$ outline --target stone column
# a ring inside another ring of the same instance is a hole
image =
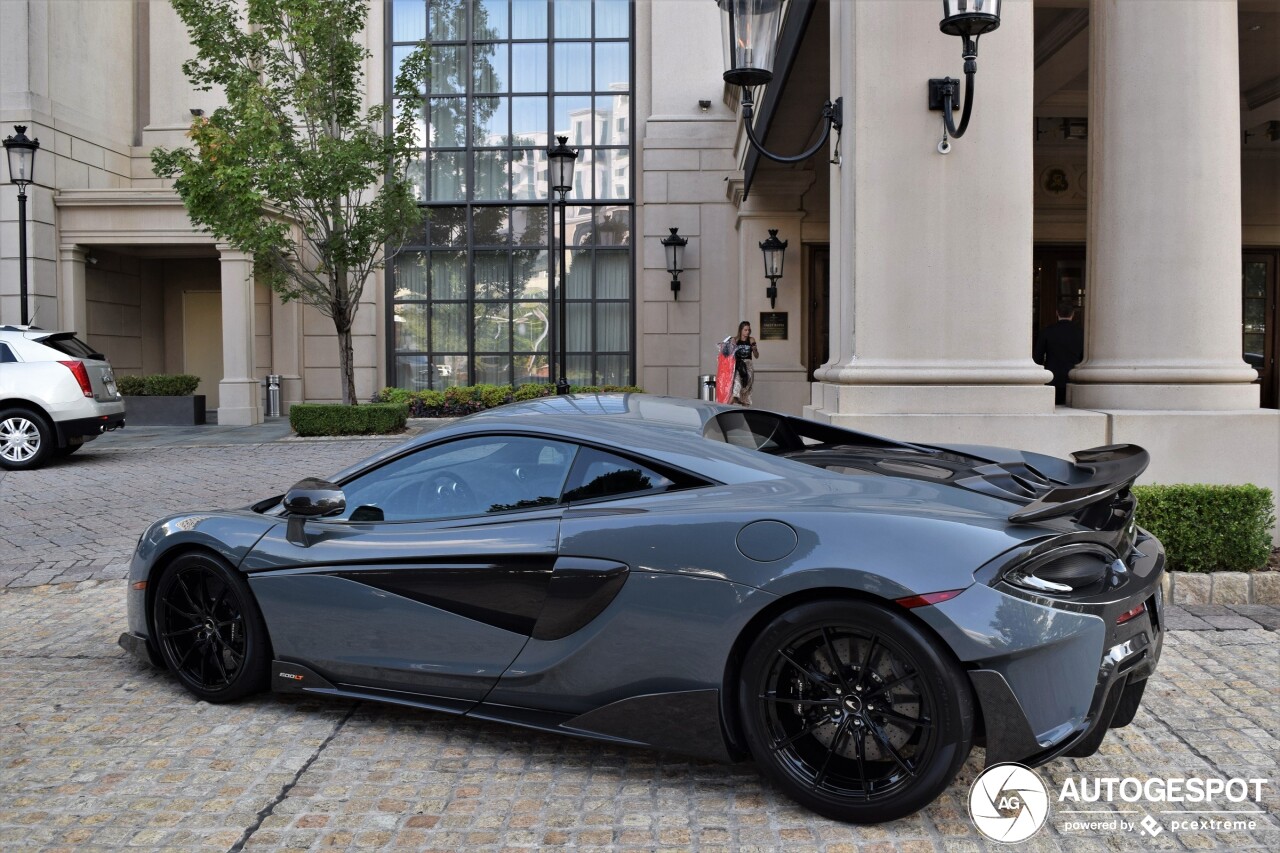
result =
[[[942,135],[942,114],[927,109],[927,79],[962,75],[961,40],[938,32],[939,7],[931,3],[832,3],[832,97],[843,96],[846,110],[840,165],[831,167],[832,242],[831,361],[817,373],[809,414],[852,425],[854,415],[1044,415],[1054,411],[1050,375],[1031,360],[1032,145],[1033,26],[1031,2],[1007,2],[1000,29],[981,38],[973,115],[967,132],[944,156],[936,150]]]
[[[219,244],[221,276],[223,353],[223,378],[219,384],[220,405],[218,411],[218,424],[223,425],[252,425],[262,422],[261,387],[258,379],[253,376],[255,325],[253,262],[252,255],[234,250],[230,246]]]
[[[1241,206],[1238,29],[1236,2],[1189,0],[1173,3],[1156,0],[1093,0],[1090,5],[1089,198],[1086,359],[1071,375],[1073,405],[1079,408],[1213,410],[1258,408],[1259,395],[1254,373],[1241,358]]]
[[[803,319],[802,280],[804,251],[801,236],[804,217],[803,197],[815,180],[814,172],[805,170],[778,172],[761,170],[756,176],[746,201],[742,201],[736,181],[730,191],[740,203],[737,216],[739,289],[736,316],[721,317],[722,332],[717,329],[715,341],[734,333],[740,320],[748,320],[759,343],[759,356],[754,365],[753,405],[780,411],[798,412],[802,409],[809,396],[802,350]],[[777,230],[779,239],[789,243],[784,255],[783,277],[778,280],[776,305],[771,306],[767,294],[769,280],[764,277],[764,263],[760,243],[768,239],[770,229]],[[787,315],[787,339],[761,340],[762,328],[761,313],[780,312]]]
[[[71,244],[64,244],[59,247],[58,298],[59,313],[57,322],[59,328],[77,332],[83,339],[87,339],[88,333],[86,282],[86,253],[82,246]]]

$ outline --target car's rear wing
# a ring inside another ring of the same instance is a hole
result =
[[[1087,506],[1106,500],[1132,485],[1148,466],[1151,457],[1143,448],[1131,444],[1119,444],[1088,449],[1072,453],[1076,471],[1082,475],[1081,480],[1054,487],[1034,501],[1009,515],[1008,519],[1013,522],[1032,522],[1049,518],[1073,514]]]

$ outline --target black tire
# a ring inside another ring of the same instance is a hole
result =
[[[0,467],[12,470],[27,470],[39,467],[52,453],[56,442],[52,428],[41,415],[24,408],[10,408],[0,411]]]
[[[159,579],[153,603],[154,640],[168,669],[174,673],[185,688],[199,698],[212,703],[231,702],[265,689],[269,682],[271,651],[266,626],[246,581],[233,569],[212,555],[193,553],[180,556],[167,567]]]
[[[831,600],[800,605],[775,617],[751,644],[744,661],[737,701],[749,750],[766,775],[795,801],[824,816],[853,823],[881,823],[910,815],[932,802],[953,780],[972,747],[973,701],[967,679],[953,659],[905,615],[869,603]]]

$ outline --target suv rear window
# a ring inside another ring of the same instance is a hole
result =
[[[62,333],[39,339],[38,342],[63,354],[74,358],[102,360],[102,354],[95,351],[82,341],[75,337],[74,333]]]

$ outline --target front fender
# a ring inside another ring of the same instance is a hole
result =
[[[128,621],[130,631],[142,637],[149,637],[147,613],[148,593],[146,587],[153,578],[153,572],[167,562],[167,557],[179,549],[196,548],[212,552],[237,569],[253,548],[269,530],[282,523],[279,519],[259,516],[255,513],[217,511],[205,513],[186,513],[161,519],[148,527],[140,538],[130,563],[128,602]]]

